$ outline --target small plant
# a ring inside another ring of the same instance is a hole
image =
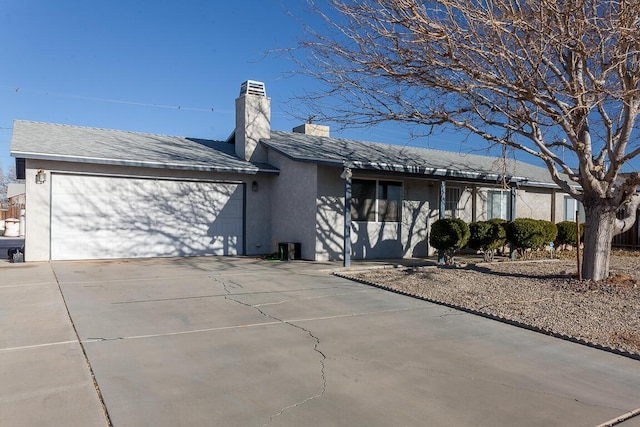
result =
[[[437,249],[445,252],[445,262],[448,264],[453,264],[455,251],[464,247],[469,240],[470,235],[469,226],[463,220],[456,218],[447,218],[437,220],[432,224],[429,239],[430,245]]]
[[[506,232],[503,226],[505,221],[499,221],[491,220],[489,221],[480,221],[469,224],[470,234],[468,245],[471,249],[481,250],[485,261],[492,261],[494,257],[496,250],[501,247],[506,243]]]

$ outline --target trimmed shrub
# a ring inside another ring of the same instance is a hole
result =
[[[486,261],[492,260],[496,250],[501,247],[506,243],[506,232],[503,225],[506,221],[502,220],[491,220],[487,221],[480,221],[469,224],[470,233],[470,237],[468,245],[471,249],[479,250],[483,252],[484,257]]]
[[[507,242],[506,226],[507,226],[508,221],[504,219],[500,218],[494,218],[489,220],[489,222],[497,224],[500,226],[499,234],[500,236],[500,241],[496,243],[498,244],[497,248],[503,247]]]
[[[470,235],[469,226],[463,220],[456,218],[446,218],[437,220],[432,224],[429,239],[430,245],[437,249],[445,251],[447,255],[447,263],[453,263],[453,256],[455,251],[463,247],[468,243]]]
[[[508,223],[506,228],[507,234],[507,239],[522,256],[524,256],[526,249],[535,249],[543,247],[545,243],[546,233],[544,225],[541,221],[529,218],[518,218],[513,221]]]
[[[575,246],[576,242],[576,226],[575,222],[571,221],[563,221],[556,224],[558,233],[555,242],[559,245],[571,245]],[[584,234],[584,224],[580,224],[580,236],[582,241]]]
[[[538,220],[541,222],[544,232],[544,244],[540,247],[544,247],[544,245],[553,242],[555,242],[558,232],[556,224],[550,221],[542,220]]]
[[[487,244],[491,237],[491,232],[492,224],[487,221],[479,221],[477,222],[473,222],[469,224],[470,234],[470,238],[468,243],[468,247],[475,250],[483,250],[486,248]]]

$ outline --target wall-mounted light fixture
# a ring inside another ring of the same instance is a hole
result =
[[[350,168],[346,166],[345,166],[340,176],[340,178],[345,179],[350,179],[352,176],[352,172]]]
[[[44,170],[43,169],[39,169],[36,174],[35,177],[35,183],[38,184],[44,184],[46,181],[46,174]]]
[[[251,188],[253,192],[257,192],[259,190],[259,186],[257,181],[253,181],[251,187]]]

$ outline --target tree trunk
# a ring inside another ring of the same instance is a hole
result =
[[[616,217],[616,209],[606,204],[606,202],[602,201],[591,204],[585,203],[585,215],[586,219],[584,237],[584,244],[582,268],[582,275],[583,279],[598,281],[605,279],[609,276],[609,260],[610,256],[612,239],[614,235],[614,224]]]

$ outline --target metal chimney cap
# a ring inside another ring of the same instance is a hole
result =
[[[261,96],[266,97],[266,91],[265,84],[262,82],[251,80],[247,80],[241,84],[240,95],[241,96],[248,94],[250,95]]]

